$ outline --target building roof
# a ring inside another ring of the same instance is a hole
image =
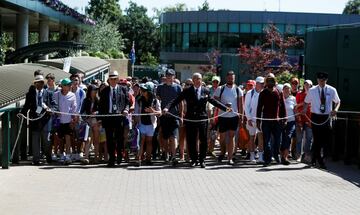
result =
[[[329,14],[321,13],[309,13],[287,12],[254,11],[229,11],[222,10],[218,11],[195,11],[173,12],[169,12],[163,13],[160,20],[162,24],[173,23],[198,23],[203,22],[207,23],[218,22],[227,22],[256,23],[268,23],[270,22],[282,24],[290,24],[311,25],[320,26],[327,25],[346,24],[351,23],[360,22],[360,15]]]
[[[110,66],[110,63],[107,61],[99,58],[93,57],[72,57],[71,60],[71,66],[70,71],[80,72],[86,75],[85,76],[85,77],[89,76],[98,71],[99,70],[106,68]],[[51,59],[49,60],[43,60],[38,62],[38,63],[53,66],[60,69],[63,69],[64,60],[62,59]]]
[[[48,73],[53,73],[56,79],[54,80],[59,80],[69,76],[69,74],[57,68],[46,65],[37,64],[31,63],[26,63],[22,64],[12,64],[8,65],[0,66],[0,108],[11,104],[22,99],[24,99],[26,94],[34,79],[33,72],[40,69],[44,74],[45,77]]]

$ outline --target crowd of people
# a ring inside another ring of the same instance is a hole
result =
[[[67,164],[78,161],[84,164],[105,162],[109,168],[124,162],[134,162],[136,166],[151,165],[155,159],[164,160],[174,167],[180,162],[189,162],[192,167],[199,166],[205,169],[207,155],[221,163],[226,159],[227,165],[234,165],[239,156],[251,163],[267,166],[275,163],[289,165],[290,159],[325,168],[326,147],[329,142],[330,117],[335,116],[341,104],[336,89],[327,84],[328,74],[324,72],[317,73],[317,85],[313,86],[312,80],[305,80],[302,87],[297,77],[293,77],[289,83],[277,83],[276,77],[270,72],[265,78],[260,76],[253,80],[248,80],[243,87],[235,84],[235,72],[228,71],[223,86],[219,76],[213,76],[211,83],[205,84],[200,73],[195,73],[183,83],[176,79],[176,72],[172,69],[167,69],[164,76],[158,81],[145,78],[141,79],[130,77],[121,80],[117,71],[110,72],[107,81],[94,80],[88,85],[83,84],[81,75],[75,74],[56,83],[54,74],[44,75],[40,70],[34,72],[34,83],[30,87],[21,113],[26,116],[28,112],[31,119],[30,127],[32,163],[39,166],[44,157],[47,163],[56,162]],[[218,144],[219,152],[214,151]]]

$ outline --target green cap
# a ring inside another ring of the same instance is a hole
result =
[[[62,86],[66,86],[71,84],[73,82],[68,78],[66,78],[62,80],[61,83]]]

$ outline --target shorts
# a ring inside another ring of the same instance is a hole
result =
[[[141,136],[142,135],[146,135],[144,136],[152,137],[154,135],[155,129],[154,125],[152,124],[148,125],[140,124],[139,128]]]
[[[80,140],[87,141],[87,140],[89,136],[90,127],[87,122],[83,121],[81,122],[76,124],[75,129],[74,127],[75,132],[75,136],[77,140]]]
[[[218,120],[219,128],[219,132],[222,133],[230,130],[235,131],[237,130],[239,121],[239,117],[237,116],[229,118],[227,117],[219,117]]]
[[[161,116],[160,119],[160,124],[161,128],[162,136],[164,139],[168,139],[171,137],[177,137],[178,135],[179,122],[176,118],[167,116]]]
[[[256,125],[255,127],[253,123],[253,126],[250,126],[247,122],[246,127],[247,131],[248,130],[250,136],[255,136],[255,135],[257,131]]]
[[[72,135],[73,131],[73,130],[70,125],[70,123],[63,123],[65,124],[60,123],[59,125],[58,134],[60,138],[65,137],[65,135]]]

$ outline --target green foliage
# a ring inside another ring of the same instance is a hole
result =
[[[155,14],[153,18],[156,24],[159,25],[160,21],[160,17],[162,13],[171,12],[177,12],[188,11],[187,5],[184,3],[177,3],[173,6],[168,6],[161,9],[153,8],[153,10]]]
[[[13,42],[12,38],[9,34],[5,33],[2,33],[0,36],[0,65],[2,65],[6,62],[5,61],[6,52],[13,49],[11,46],[12,42]]]
[[[343,11],[343,14],[355,14],[359,15],[360,13],[360,0],[349,0],[346,5]]]
[[[121,34],[117,31],[117,26],[104,20],[100,20],[97,24],[84,34],[82,38],[83,42],[87,45],[87,51],[92,52],[96,52],[98,51],[106,53],[112,50],[118,50],[120,51],[124,49],[124,41]]]
[[[102,20],[106,20],[110,22],[110,23],[117,24],[121,21],[122,17],[122,13],[118,0],[90,0],[88,9],[87,7],[86,9],[86,13],[90,15],[90,17],[97,21]]]
[[[211,82],[213,76],[217,75],[216,74],[212,72],[206,72],[205,74],[204,72],[203,78],[203,82],[205,82],[207,84],[211,84],[212,80]]]
[[[143,6],[138,6],[135,2],[130,1],[129,6],[126,10],[126,13],[124,17],[123,23],[120,24],[119,27],[120,32],[123,32],[123,36],[127,39],[125,42],[125,52],[130,54],[133,40],[135,43],[136,56],[141,56],[145,53],[149,52],[150,53],[157,58],[160,52],[160,33],[152,18],[147,15],[147,9]],[[141,60],[141,57],[136,57],[136,64],[139,64]]]
[[[122,51],[114,49],[112,49],[108,51],[107,54],[113,59],[123,59],[124,57],[124,53]]]
[[[287,71],[280,73],[276,75],[277,82],[280,84],[290,83],[290,79],[293,77],[297,77],[295,75],[290,73]]]
[[[28,38],[29,45],[30,45],[34,44],[39,43],[39,33],[37,32],[30,32],[29,35],[29,40]]]
[[[145,52],[147,53],[143,53],[140,58],[141,64],[147,66],[158,66],[159,62],[159,60],[149,52]]]
[[[211,11],[210,6],[207,0],[205,0],[202,5],[198,7],[198,11],[210,11],[210,9]]]

